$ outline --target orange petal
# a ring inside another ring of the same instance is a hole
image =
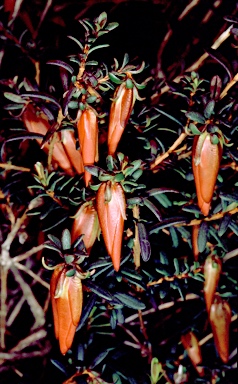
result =
[[[54,326],[55,336],[57,340],[59,337],[59,316],[57,306],[56,304],[55,293],[58,282],[59,279],[61,274],[64,267],[64,264],[59,264],[55,269],[52,275],[50,283],[50,294],[52,306],[53,316],[54,322]]]
[[[83,239],[87,252],[90,253],[92,247],[95,241],[98,236],[100,230],[97,212],[94,207],[93,204],[86,202],[80,208],[76,214],[73,224],[71,234],[72,243],[81,235],[84,235]]]
[[[92,108],[87,108],[82,112],[77,124],[80,147],[82,155],[83,163],[85,165],[92,165],[98,161],[98,125],[96,113]],[[85,171],[85,179],[86,187],[91,180],[92,176],[88,171]]]
[[[219,146],[211,143],[210,135],[207,135],[204,141],[201,152],[200,159],[200,163],[198,166],[199,171],[200,187],[202,197],[205,203],[210,203],[213,195],[217,177],[219,170],[220,161],[219,150]]]
[[[112,185],[110,181],[105,183],[102,183],[98,191],[96,199],[98,215],[101,228],[105,244],[109,255],[111,256],[115,271],[118,271],[120,266],[121,248],[124,227],[125,207],[125,199],[123,190],[120,184],[116,183]],[[111,194],[111,198],[109,202],[105,201],[105,195],[107,191],[107,188],[110,188]]]
[[[72,322],[74,326],[78,326],[82,311],[83,296],[82,287],[82,283],[80,278],[76,275],[75,276],[68,278],[70,279],[68,293],[69,302]]]
[[[184,335],[181,336],[181,340],[183,345],[186,350],[191,361],[193,365],[201,377],[204,375],[204,370],[202,367],[198,367],[202,362],[202,358],[201,351],[198,340],[194,333],[190,331]]]
[[[214,338],[215,345],[219,355],[221,359],[224,363],[227,363],[229,359],[229,331],[231,320],[231,309],[228,302],[222,300],[220,296],[217,294],[212,305],[211,304],[210,317],[210,321]]]
[[[68,130],[62,130],[61,135],[62,139],[64,148],[74,168],[78,174],[80,174],[84,172],[83,160],[82,159],[81,151],[76,149],[76,141],[73,132]]]
[[[206,259],[204,266],[204,296],[206,304],[206,306],[208,314],[209,314],[212,302],[213,302],[214,297],[220,277],[221,272],[222,268],[222,262],[220,258],[218,256],[214,255],[209,255]]]
[[[28,105],[23,113],[22,118],[25,126],[29,132],[40,134],[45,136],[49,129],[50,129],[50,125],[46,116],[41,111],[40,115],[35,108],[30,104]],[[73,176],[74,174],[70,161],[65,151],[58,135],[58,142],[54,143],[52,158],[62,169],[64,169],[67,174]],[[47,141],[42,149],[48,154],[50,145]],[[37,143],[41,144],[42,139],[37,139]]]
[[[129,88],[131,89],[126,88],[126,84],[122,83],[116,90],[114,95],[114,99],[111,105],[109,120],[108,137],[108,151],[109,155],[114,155],[126,125],[127,125],[130,116],[135,102],[135,97],[134,88]]]

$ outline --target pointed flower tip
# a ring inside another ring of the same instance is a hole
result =
[[[222,145],[220,139],[217,144],[213,144],[211,134],[206,131],[199,136],[195,136],[193,144],[192,155],[192,165],[196,190],[198,201],[198,205],[202,213],[206,216],[209,214],[210,207],[212,199],[219,170],[222,153]]]

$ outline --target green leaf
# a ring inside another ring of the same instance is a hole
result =
[[[205,120],[204,116],[197,112],[196,112],[190,111],[192,112],[188,112],[185,114],[187,118],[188,118],[193,121],[203,124],[205,124]]]
[[[149,209],[150,209],[159,221],[162,221],[162,217],[160,212],[156,206],[149,200],[148,199],[144,199],[144,205]]]
[[[201,132],[197,127],[195,124],[191,123],[189,124],[189,128],[194,135],[200,135],[201,133]]]
[[[72,36],[67,36],[68,38],[72,40],[79,46],[82,51],[84,51],[84,48],[81,42],[74,37]]]
[[[70,232],[67,228],[63,230],[61,240],[63,250],[67,250],[71,248],[71,236]]]
[[[57,248],[61,249],[62,247],[61,242],[56,236],[49,234],[47,236],[51,242],[55,244]]]
[[[73,67],[63,61],[59,60],[51,60],[46,63],[46,64],[55,65],[65,69],[72,75],[74,72],[74,71]]]
[[[163,207],[167,208],[173,205],[172,204],[171,202],[166,195],[162,194],[157,194],[153,197],[155,197]]]
[[[218,231],[218,234],[219,236],[223,236],[228,228],[231,221],[231,216],[230,214],[226,214],[221,221]]]
[[[92,369],[97,365],[101,363],[107,356],[110,351],[114,349],[113,348],[109,348],[105,350],[96,357],[93,361],[89,368]]]
[[[144,224],[140,222],[137,225],[138,229],[139,239],[141,254],[141,256],[144,262],[146,262],[150,259],[151,253],[151,247],[150,243],[148,239],[148,235]]]
[[[109,31],[110,31],[118,27],[119,25],[120,24],[116,22],[112,22],[108,24],[105,29]]]
[[[177,248],[179,244],[178,236],[176,231],[174,227],[170,227],[169,229],[171,236],[174,249],[175,248]]]
[[[57,368],[61,371],[67,376],[68,374],[67,370],[63,364],[57,360],[53,359],[50,359],[51,363]]]
[[[16,103],[25,103],[27,102],[23,100],[21,96],[15,94],[10,92],[4,92],[4,97],[11,101],[12,101]]]
[[[136,298],[126,294],[122,293],[117,293],[113,295],[115,296],[114,297],[120,301],[123,304],[130,308],[137,310],[141,310],[145,309],[145,304]]]
[[[94,294],[90,294],[90,296],[86,303],[83,307],[82,314],[80,320],[80,322],[77,328],[77,331],[82,328],[85,323],[89,317],[92,310],[96,302],[96,295]]]
[[[170,218],[163,220],[161,223],[157,224],[150,229],[149,234],[158,233],[161,229],[165,228],[178,224],[184,224],[186,223],[186,219],[183,218],[185,217],[170,217]]]
[[[119,80],[121,79],[114,74],[115,73],[109,72],[108,75],[110,80],[116,84],[119,85],[123,82],[123,80]]]
[[[90,49],[88,53],[89,54],[94,51],[94,50],[103,48],[111,46],[108,44],[102,44],[91,48]]]
[[[109,301],[111,301],[113,298],[110,292],[103,288],[98,286],[91,281],[89,280],[85,280],[84,283],[91,291],[95,293],[99,296]]]
[[[219,97],[221,92],[222,86],[222,82],[221,78],[217,75],[216,75],[211,79],[210,86],[210,95],[211,99],[217,100]]]
[[[205,250],[207,241],[207,232],[208,228],[207,227],[207,223],[205,222],[203,222],[200,227],[199,230],[198,239],[197,244],[198,242],[198,248],[200,253],[201,253]]]
[[[212,114],[214,113],[215,104],[215,100],[210,100],[207,104],[205,108],[204,113],[205,118],[210,119]]]
[[[181,122],[176,118],[162,110],[158,108],[156,108],[154,109],[167,117],[178,124],[183,127],[185,125]]]

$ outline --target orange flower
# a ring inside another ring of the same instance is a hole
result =
[[[23,122],[26,128],[29,132],[40,134],[45,136],[49,129],[50,129],[50,125],[48,120],[45,114],[41,112],[42,113],[37,113],[37,110],[30,104],[28,104],[22,115]],[[75,174],[73,170],[69,159],[66,154],[63,146],[58,135],[58,142],[54,143],[52,159],[68,174],[72,176]],[[49,143],[45,143],[43,149],[47,154],[49,151]],[[42,139],[37,139],[37,143],[41,144]]]
[[[81,316],[83,296],[82,289],[82,283],[76,272],[73,276],[66,276],[67,269],[63,263],[56,266],[56,267],[51,278],[50,287],[50,292],[52,305],[54,324],[55,335],[59,342],[61,353],[66,354],[67,350],[71,347],[76,330],[78,324]]]
[[[98,161],[98,124],[97,119],[96,112],[93,108],[89,107],[82,111],[77,124],[80,147],[82,155],[83,163],[85,165],[92,165]],[[89,172],[85,170],[85,182],[87,187],[91,180],[92,176]]]
[[[127,82],[123,82],[116,90],[114,95],[114,99],[112,103],[109,117],[108,140],[108,154],[113,156],[115,154],[117,147],[122,135],[126,125],[127,125],[130,116],[133,109],[136,98],[136,87],[134,86],[131,88],[127,88],[126,83]]]
[[[121,249],[124,226],[124,221],[126,218],[126,205],[124,193],[121,184],[112,181],[108,181],[101,184],[96,196],[96,206],[98,214],[99,222],[101,227],[102,233],[107,251],[112,259],[113,265],[115,270],[118,271],[120,267]]]
[[[219,355],[221,359],[224,363],[227,363],[229,358],[229,329],[231,321],[231,309],[227,301],[222,300],[220,296],[217,294],[211,307],[210,314],[210,322],[214,338],[215,345]]]
[[[83,240],[87,251],[89,254],[94,243],[100,232],[100,228],[98,218],[97,212],[91,202],[85,202],[79,209],[76,214],[74,220],[71,233],[71,239],[73,243],[79,236],[83,234]]]
[[[192,248],[195,262],[196,261],[198,261],[199,253],[200,253],[198,247],[198,237],[200,225],[193,225],[192,228]]]
[[[81,151],[76,149],[76,140],[73,132],[65,129],[61,131],[61,135],[64,149],[65,149],[66,153],[72,164],[77,173],[80,174],[84,172],[83,160],[82,159]]]
[[[202,362],[202,358],[201,351],[198,340],[194,333],[191,331],[181,336],[181,341],[188,354],[189,357],[193,365],[201,377],[202,376],[204,375],[204,371],[203,367],[199,367],[199,366]]]
[[[222,155],[222,143],[220,139],[218,144],[212,144],[212,136],[206,131],[199,136],[195,136],[193,144],[192,155],[192,165],[196,189],[198,201],[198,205],[202,213],[203,213],[206,217],[209,213],[211,202],[213,195]]]
[[[204,266],[204,295],[208,314],[209,314],[212,302],[213,302],[214,297],[219,280],[222,268],[222,262],[220,258],[218,256],[214,255],[210,255],[206,258]]]

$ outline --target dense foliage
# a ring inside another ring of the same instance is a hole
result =
[[[237,371],[237,314],[238,196],[237,191],[238,149],[237,58],[238,22],[235,4],[226,2],[172,1],[139,1],[89,2],[39,1],[32,3],[24,1],[5,1],[1,9],[1,104],[2,118],[0,132],[1,157],[0,170],[1,227],[0,232],[1,251],[0,366],[1,383],[52,383],[52,376],[57,383],[235,383]]]

